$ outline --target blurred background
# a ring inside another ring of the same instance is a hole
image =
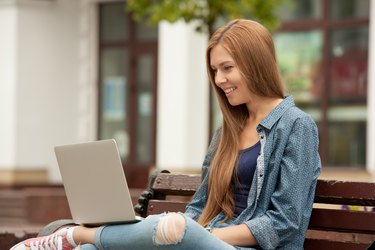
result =
[[[45,184],[54,185],[62,184],[54,152],[54,146],[58,145],[114,138],[117,142],[130,188],[145,188],[150,170],[160,168],[178,172],[199,173],[211,135],[220,124],[221,116],[207,80],[205,65],[205,50],[208,37],[214,28],[232,18],[242,16],[258,20],[266,25],[273,33],[280,69],[289,93],[293,95],[298,106],[310,114],[318,124],[320,135],[320,152],[323,166],[321,178],[373,181],[375,168],[375,104],[371,96],[375,95],[375,73],[369,69],[374,68],[375,44],[375,7],[367,0],[315,0],[257,1],[256,8],[247,1],[158,1],[174,3],[175,6],[160,6],[152,10],[137,5],[136,1],[88,0],[0,0],[0,184],[4,186]],[[222,4],[213,19],[201,19],[193,17],[202,15],[210,4]],[[190,4],[197,9],[184,16],[171,7],[182,9]],[[152,17],[155,25],[148,25]],[[133,19],[133,15],[138,14],[138,19]],[[153,10],[158,16],[151,16]]]

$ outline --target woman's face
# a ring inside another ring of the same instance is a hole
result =
[[[247,87],[243,78],[240,73],[239,69],[233,59],[226,50],[219,44],[210,50],[210,64],[212,69],[214,73],[215,84],[224,92],[227,98],[229,103],[233,106],[244,104],[248,103],[251,99],[251,93]]]

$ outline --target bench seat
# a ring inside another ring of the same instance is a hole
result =
[[[323,180],[319,179],[317,185],[313,209],[305,242],[305,249],[356,250],[360,250],[367,249],[375,240],[375,213],[372,208],[375,207],[375,183],[328,180]],[[199,186],[201,181],[200,175],[193,175],[162,173],[159,172],[154,174],[150,181],[149,187],[140,197],[135,209],[141,216],[147,216],[151,214],[156,214],[168,211],[169,212],[184,211],[186,206]],[[359,206],[363,209],[359,211],[351,209],[343,209],[348,206]]]

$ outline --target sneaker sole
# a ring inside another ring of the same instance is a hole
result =
[[[76,225],[72,219],[61,219],[52,222],[47,225],[40,230],[37,237],[46,236],[47,236],[55,232],[64,226],[72,225]]]
[[[24,242],[21,242],[17,244],[10,249],[11,250],[26,250],[26,248],[24,244],[22,243]],[[23,245],[23,248],[20,246]]]

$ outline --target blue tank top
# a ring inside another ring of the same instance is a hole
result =
[[[237,180],[233,182],[233,186],[235,203],[235,209],[234,216],[238,217],[241,212],[247,207],[247,201],[254,174],[257,164],[257,158],[258,158],[261,146],[259,140],[256,144],[246,149],[239,151],[239,154],[236,169],[237,176]]]

